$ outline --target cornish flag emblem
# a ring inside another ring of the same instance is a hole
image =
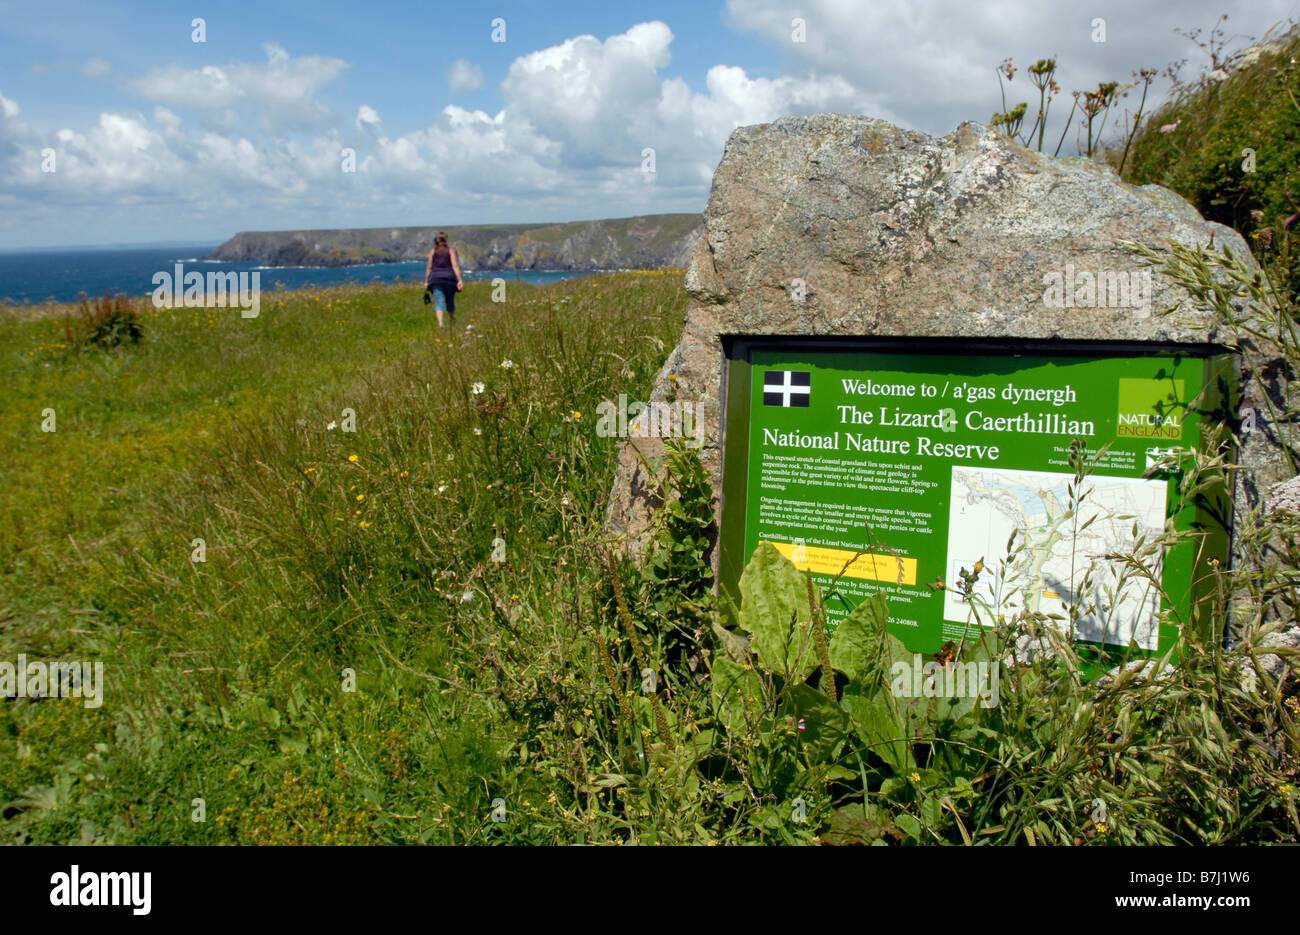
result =
[[[775,370],[764,372],[763,400],[765,406],[796,407],[808,407],[810,400],[810,371],[786,371]]]

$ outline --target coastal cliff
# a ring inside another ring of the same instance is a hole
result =
[[[478,270],[511,269],[552,270],[684,267],[704,227],[701,214],[663,214],[627,218],[547,224],[494,225],[240,232],[204,259],[224,261],[255,261],[270,266],[310,266],[333,267],[425,259],[437,231],[444,229],[466,268]]]

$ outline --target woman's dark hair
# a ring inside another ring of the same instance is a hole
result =
[[[441,253],[446,251],[449,249],[447,236],[445,232],[440,232],[435,236],[434,245],[435,253]]]

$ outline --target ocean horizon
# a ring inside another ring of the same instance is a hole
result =
[[[274,267],[255,262],[210,261],[199,259],[214,250],[218,244],[199,246],[184,244],[155,246],[39,248],[13,248],[0,251],[0,305],[23,305],[77,301],[83,294],[91,297],[109,293],[139,297],[151,295],[155,288],[153,277],[158,272],[173,274],[177,262],[185,266],[185,272],[259,272],[263,292],[348,283],[407,282],[417,287],[423,279],[424,260],[339,267]],[[531,270],[474,270],[466,266],[463,271],[466,282],[493,278],[542,284],[591,275],[600,270],[535,271]]]

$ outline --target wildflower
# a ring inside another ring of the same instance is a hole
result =
[[[309,467],[309,468],[303,470],[304,475],[309,474],[315,471],[315,467]]]
[[[358,494],[355,499],[359,502],[363,501],[365,499],[365,495],[363,492],[362,494]]]
[[[470,590],[465,590],[460,597],[460,603],[464,604],[470,602],[473,597],[473,592]]]
[[[361,515],[361,511],[359,510],[355,510],[353,515],[356,517]]]
[[[371,523],[363,519],[359,524],[361,529],[365,529],[370,527]]]
[[[334,421],[332,421],[327,424],[327,430],[331,430],[331,431],[335,429],[337,423]]]
[[[454,455],[452,453],[448,453],[445,460],[450,462],[454,459]]]
[[[909,775],[909,780],[914,783],[918,783],[922,780],[919,772],[914,772]]]
[[[474,382],[471,387],[473,395],[481,395],[485,390],[485,385],[481,382]]]
[[[571,416],[574,421],[580,421],[581,417],[581,413],[575,410],[571,412]]]
[[[481,428],[475,427],[472,432],[477,436],[481,436],[482,432]]]
[[[354,463],[358,462],[358,456],[355,454],[350,454],[348,457],[348,461]]]
[[[570,505],[570,501],[567,495],[562,497],[561,504],[562,506],[566,506]]]
[[[437,493],[441,494],[447,489],[447,485],[439,485],[437,489]]]
[[[511,369],[515,366],[513,361],[509,359],[504,359],[500,365],[501,369]]]
[[[401,471],[399,476],[404,477],[408,476],[408,471],[404,470],[402,471]]]

